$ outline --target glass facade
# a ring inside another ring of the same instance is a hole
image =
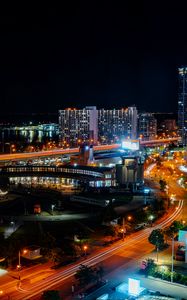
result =
[[[148,140],[155,139],[155,138],[157,134],[157,121],[154,117],[152,113],[141,113],[139,114],[138,123],[138,129],[139,137],[143,140]]]
[[[178,69],[178,121],[179,133],[181,137],[181,141],[183,145],[186,145],[187,143],[187,67],[182,67]]]

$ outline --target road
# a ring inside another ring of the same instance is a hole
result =
[[[80,263],[83,263],[89,265],[105,264],[107,274],[113,274],[114,270],[121,268],[122,264],[124,269],[131,268],[137,264],[141,258],[153,250],[153,246],[148,243],[147,239],[151,231],[151,230],[168,226],[174,219],[181,219],[181,215],[184,211],[183,207],[184,201],[180,200],[177,209],[168,212],[168,215],[161,220],[152,228],[148,228],[140,232],[134,233],[123,242],[121,241],[110,247],[102,249],[88,258],[73,265],[69,266],[57,271],[52,270],[49,266],[38,266],[32,269],[22,270],[22,283],[20,287],[18,284],[18,279],[10,277],[9,273],[1,278],[1,288],[4,292],[0,299],[7,300],[9,295],[11,300],[18,300],[39,299],[40,296],[43,290],[57,288],[63,289],[63,293],[67,300],[71,290],[72,276],[75,274],[79,267]],[[184,191],[177,183],[175,177],[169,176],[168,182],[170,193],[175,193],[177,200],[185,198],[184,197]],[[148,170],[150,171],[149,176],[155,178],[153,179],[159,181],[160,175],[155,165]],[[163,178],[169,175],[162,174]]]
[[[33,152],[23,153],[5,154],[1,154],[0,157],[0,161],[9,161],[29,159],[41,157],[45,157],[59,155],[63,155],[74,154],[79,153],[79,148],[69,148],[65,149],[58,149],[43,151]],[[108,145],[94,146],[94,150],[97,151],[104,151],[116,149],[122,146],[120,145],[122,144],[111,144],[113,145]]]
[[[79,148],[68,148],[66,149],[56,149],[44,151],[35,152],[23,153],[1,154],[0,157],[0,161],[23,160],[26,159],[30,159],[40,157],[45,157],[57,155],[65,155],[79,153]],[[148,146],[152,144],[169,143],[173,142],[171,141],[176,141],[179,139],[177,138],[171,138],[169,139],[164,139],[160,140],[160,139],[152,141],[140,141],[140,145],[141,144],[144,146]],[[121,147],[121,144],[112,144],[108,145],[102,145],[94,146],[94,151],[104,151],[116,149]]]
[[[132,264],[136,263],[144,255],[154,249],[147,241],[147,239],[151,231],[151,230],[169,225],[174,219],[179,218],[182,210],[183,204],[183,200],[179,201],[178,209],[176,211],[175,209],[162,219],[159,224],[155,224],[154,228],[148,228],[140,232],[135,233],[128,237],[125,241],[121,241],[110,247],[102,249],[88,258],[81,263],[83,263],[90,266],[102,263],[106,260],[108,268],[107,272],[111,273],[110,272],[122,265],[122,260],[124,263],[124,269],[126,263],[129,263],[129,259],[132,260]],[[4,281],[1,285],[1,289],[7,291],[13,300],[20,300],[37,299],[43,290],[51,289],[57,286],[62,286],[62,283],[73,276],[78,269],[81,262],[79,262],[71,266],[65,268],[59,271],[53,271],[52,273],[50,268],[46,270],[40,268],[36,271],[32,271],[31,275],[29,270],[24,272],[22,275],[23,284],[20,287],[17,285],[19,280],[15,279],[10,280],[10,276],[8,283]],[[70,293],[69,286],[65,284],[63,289],[65,293]],[[29,278],[30,282],[24,283],[25,278]],[[7,299],[7,294],[6,296],[2,296],[2,300]],[[66,286],[69,289],[66,292]]]

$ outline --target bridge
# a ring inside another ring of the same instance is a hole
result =
[[[79,153],[79,148],[77,147],[78,148],[58,149],[57,149],[46,151],[24,153],[4,154],[0,155],[0,162],[3,162],[15,160],[21,160],[45,157],[63,155],[74,155]],[[144,147],[148,147],[157,145],[168,144],[173,142],[177,142],[179,140],[179,136],[175,138],[171,138],[154,140],[146,141],[140,141],[140,145]],[[94,146],[94,152],[105,151],[109,151],[121,148],[121,144],[116,144],[104,145]]]
[[[60,167],[54,166],[4,166],[0,168],[0,177],[55,177],[68,178],[77,179],[81,181],[95,181],[100,179],[101,180],[105,178],[105,173],[106,173],[110,172],[110,168],[105,167],[99,168],[95,167],[81,166],[77,167],[71,166],[64,166]]]
[[[147,147],[151,146],[155,146],[159,145],[168,144],[180,141],[181,138],[179,137],[174,137],[176,138],[171,138],[159,139],[144,141],[140,141],[140,145]]]

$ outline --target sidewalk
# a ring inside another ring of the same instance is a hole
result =
[[[139,279],[141,283],[141,287],[145,288],[150,291],[154,292],[158,292],[166,297],[171,297],[175,299],[185,299],[187,300],[187,286],[185,286],[154,278],[146,278],[136,273],[130,275],[133,278]],[[121,293],[115,291],[115,287],[121,283],[119,280],[110,280],[107,284],[99,289],[88,295],[83,298],[79,298],[79,296],[78,291],[75,296],[70,296],[65,298],[68,300],[76,300],[81,299],[90,300],[94,300],[98,297],[104,294],[109,294],[109,299],[112,300],[121,299],[125,299],[125,294]],[[124,282],[128,282],[128,278],[125,278]],[[80,289],[79,293],[83,292]]]
[[[164,280],[153,278],[146,278],[142,276],[137,276],[137,275],[135,276],[141,280],[141,286],[142,286],[150,290],[157,291],[159,291],[161,294],[179,299],[187,299],[187,286],[185,286],[178,284],[169,282]]]

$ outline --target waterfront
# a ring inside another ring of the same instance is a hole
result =
[[[0,153],[10,153],[26,151],[33,152],[31,151],[39,150],[50,149],[58,146],[58,142],[59,134],[58,126],[56,123],[34,124],[33,125],[31,121],[29,125],[21,125],[17,126],[13,125],[0,125]]]

